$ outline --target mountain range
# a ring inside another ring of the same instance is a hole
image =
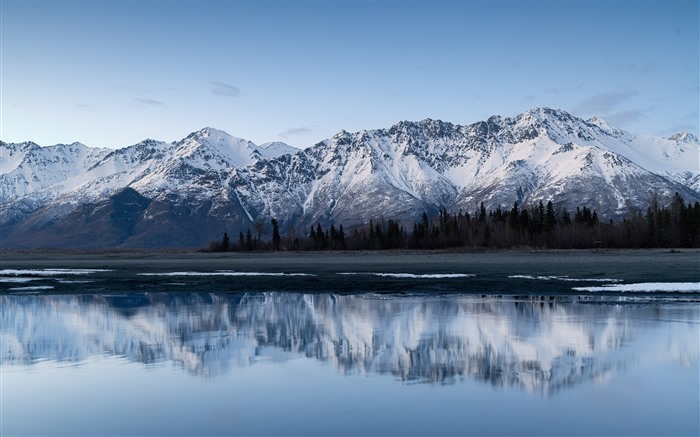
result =
[[[106,248],[115,247],[200,247],[228,232],[231,236],[276,217],[283,232],[304,232],[310,225],[340,223],[348,227],[381,218],[411,223],[425,211],[431,213],[442,207],[450,211],[474,212],[482,201],[487,209],[552,201],[557,208],[574,209],[581,205],[597,211],[605,219],[617,219],[635,210],[645,211],[653,195],[665,199],[677,192],[688,202],[700,201],[700,147],[697,136],[684,132],[665,138],[638,135],[613,127],[600,118],[581,119],[561,110],[536,108],[514,117],[491,116],[488,120],[463,126],[431,119],[415,122],[402,121],[388,128],[339,133],[302,151],[280,142],[258,145],[209,127],[171,143],[148,139],[123,149],[91,148],[79,143],[42,147],[34,143],[0,143],[0,241],[2,247]]]

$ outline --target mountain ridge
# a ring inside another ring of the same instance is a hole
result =
[[[465,126],[428,118],[417,122],[401,121],[387,128],[340,132],[303,150],[277,142],[258,145],[207,126],[172,144],[151,139],[120,149],[90,148],[79,143],[42,147],[30,142],[15,144],[0,142],[0,224],[6,228],[0,244],[12,246],[50,241],[52,229],[73,212],[82,211],[82,220],[73,215],[70,221],[85,222],[91,208],[128,187],[149,201],[131,227],[142,236],[129,235],[116,245],[152,245],[147,241],[158,241],[157,246],[201,245],[224,232],[236,233],[275,216],[284,231],[302,231],[314,223],[341,223],[351,225],[382,217],[410,222],[423,212],[441,209],[474,211],[482,200],[488,209],[553,200],[560,208],[588,207],[599,211],[603,218],[615,218],[634,210],[644,210],[652,194],[669,197],[676,191],[689,201],[700,200],[699,147],[697,137],[684,131],[667,139],[633,134],[617,128],[594,116],[586,121],[559,109],[535,108],[513,117],[494,116]],[[70,232],[71,224],[60,226],[63,233]]]

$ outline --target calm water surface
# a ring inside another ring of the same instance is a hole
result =
[[[603,273],[554,276],[506,269],[496,280],[520,289],[535,281],[548,287],[546,295],[522,294],[441,293],[446,283],[479,281],[479,273],[450,272],[412,274],[405,272],[337,272],[342,281],[366,281],[369,273],[380,280],[393,281],[390,292],[341,293],[265,292],[187,292],[202,289],[196,281],[235,280],[236,276],[216,271],[150,271],[143,279],[154,291],[138,290],[90,292],[105,272],[96,270],[13,269],[0,271],[1,416],[0,435],[594,435],[698,435],[700,431],[700,286],[696,281],[632,282]],[[305,277],[260,276],[269,285],[276,280],[300,281]],[[180,292],[164,292],[150,281],[156,280]],[[64,294],[67,286],[83,293]],[[411,290],[420,281],[420,291]]]
[[[2,296],[3,435],[271,435],[434,435],[441,434],[692,435],[698,433],[698,304],[681,303],[586,303],[550,300],[456,296],[447,297],[268,293],[245,295],[168,294],[117,296]]]

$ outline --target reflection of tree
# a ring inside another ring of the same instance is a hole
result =
[[[689,321],[698,320],[698,305],[669,307],[659,304],[642,306],[586,304],[579,303],[456,296],[445,297],[407,296],[396,298],[362,295],[268,293],[243,295],[179,294],[131,294],[120,296],[0,296],[2,323],[2,360],[9,364],[28,364],[40,359],[79,361],[104,353],[119,355],[141,363],[172,361],[195,374],[214,376],[262,359],[283,360],[300,355],[331,362],[345,372],[392,374],[399,380],[446,384],[465,379],[474,379],[500,386],[518,386],[534,392],[547,393],[587,381],[603,380],[641,357],[675,360],[685,364],[698,362],[698,332],[696,324],[666,323],[667,314]]]

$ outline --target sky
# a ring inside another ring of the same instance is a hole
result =
[[[513,116],[536,107],[552,107],[585,118],[595,115],[632,133],[666,136],[685,130],[698,136],[700,40],[699,0],[627,1],[458,1],[219,1],[0,0],[1,95],[0,139],[7,142],[33,141],[43,146],[78,141],[92,147],[126,147],[148,138],[173,142],[207,125],[259,144],[279,140],[300,148],[308,147],[339,132],[389,127],[402,120],[438,119],[458,124],[471,124],[494,115]]]

